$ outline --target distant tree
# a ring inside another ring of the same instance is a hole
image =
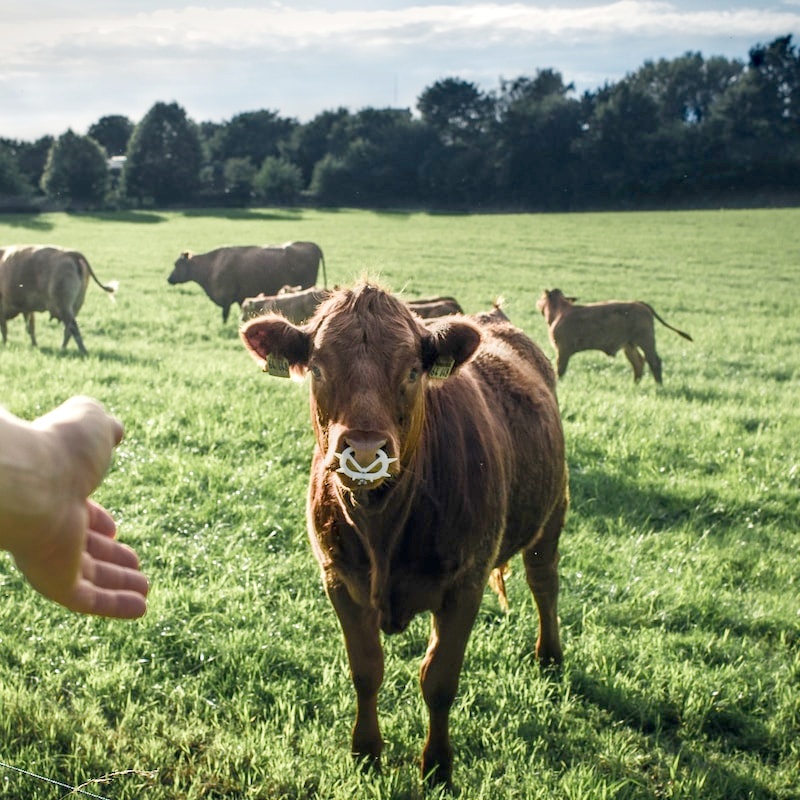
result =
[[[0,140],[0,197],[20,197],[32,194],[32,186],[20,168],[12,145]]]
[[[140,203],[154,203],[161,205],[183,202],[192,198],[199,185],[199,174],[202,163],[201,144],[196,126],[188,119],[184,110],[176,103],[167,104],[159,102],[154,105],[135,129],[129,144],[124,172],[124,186],[126,194]]]
[[[314,169],[310,190],[315,199],[327,205],[384,206],[419,202],[423,196],[424,186],[422,171],[429,150],[437,145],[437,139],[427,126],[412,119],[410,111],[391,109],[364,109],[357,114],[339,120],[331,130],[331,141],[341,140],[348,142],[343,150],[338,146],[319,161]]]
[[[453,78],[447,78],[436,83],[423,91],[416,104],[424,122],[437,132],[445,144],[472,143],[476,137],[486,133],[493,122],[495,105],[493,99],[481,92],[473,83]]]
[[[272,111],[255,111],[238,114],[228,123],[219,126],[208,141],[210,160],[225,162],[231,158],[248,158],[254,166],[260,165],[267,156],[278,156],[281,143],[287,141],[297,125],[296,121],[279,117],[277,113]]]
[[[775,39],[769,46],[758,45],[750,50],[750,61],[748,73],[752,75],[762,94],[762,114],[785,132],[792,124],[796,127],[800,120],[800,52],[792,43],[792,35]]]
[[[253,180],[256,174],[256,170],[249,158],[228,158],[224,163],[223,172],[224,190],[229,202],[234,205],[245,206],[250,202],[253,194]]]
[[[450,205],[472,205],[494,199],[497,180],[496,143],[493,134],[495,123],[495,99],[483,93],[473,83],[448,77],[423,91],[416,103],[423,122],[438,137],[439,147],[429,150],[421,169],[428,196],[434,201]]]
[[[574,88],[572,84],[565,85],[560,73],[549,70],[539,71],[534,78],[522,77],[510,82],[502,81],[498,103],[498,162],[501,167],[501,188],[508,200],[528,206],[542,208],[556,208],[568,206],[573,200],[575,171],[577,167],[577,160],[573,151],[573,144],[582,134],[582,115],[580,102],[567,96]]]
[[[344,122],[350,117],[349,111],[343,107],[333,111],[326,111],[319,114],[308,123],[296,126],[288,140],[281,142],[279,148],[281,156],[285,159],[299,166],[301,170],[304,187],[308,186],[311,180],[314,167],[327,153],[332,152],[336,144],[332,136],[334,129],[340,131]],[[345,148],[341,148],[339,154],[340,156]]]
[[[575,152],[581,158],[582,176],[582,190],[597,198],[617,200],[641,194],[648,186],[650,167],[661,164],[665,156],[658,138],[659,125],[657,104],[650,95],[627,79],[613,85],[608,85],[585,101],[585,110],[589,111],[581,137],[575,144]]]
[[[729,61],[721,56],[705,61],[700,53],[687,52],[684,56],[671,60],[662,59],[657,62],[648,61],[635,73],[627,79],[631,86],[648,95],[655,103],[660,124],[669,126],[678,123],[685,126],[699,126],[705,121],[712,106],[719,98],[741,75],[743,64],[739,61]]]
[[[18,168],[35,192],[40,191],[41,180],[49,152],[55,140],[52,136],[44,136],[33,142],[25,142],[13,140],[2,140],[8,150],[12,154]]]
[[[800,184],[800,59],[788,36],[776,40],[768,46],[757,46],[750,51],[750,62],[736,81],[732,82],[712,108],[704,131],[706,181],[715,188],[727,191],[757,191],[771,189],[795,192]]]
[[[41,188],[48,197],[65,201],[70,205],[93,206],[101,204],[104,200],[108,185],[107,155],[104,149],[91,137],[78,135],[69,130],[53,143],[48,156],[41,182]]]
[[[299,200],[301,191],[304,185],[302,170],[299,166],[285,159],[272,156],[268,156],[264,160],[253,181],[254,192],[258,198],[270,204],[277,205],[293,205]]]
[[[134,124],[127,117],[120,115],[105,116],[89,127],[87,134],[104,147],[109,156],[120,156],[125,155],[129,141],[134,129]]]

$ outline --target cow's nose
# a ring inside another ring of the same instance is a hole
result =
[[[378,456],[378,451],[386,445],[387,439],[379,434],[363,431],[350,431],[344,437],[345,444],[353,448],[353,456],[356,462],[363,468],[369,467],[375,461]]]

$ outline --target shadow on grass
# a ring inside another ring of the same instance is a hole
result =
[[[55,227],[53,223],[38,214],[2,214],[0,217],[0,223],[8,227],[22,228],[34,231],[39,231],[46,232],[51,231]]]
[[[128,352],[122,353],[96,346],[93,347],[91,342],[84,341],[89,354],[85,356],[80,353],[71,341],[66,350],[62,349],[60,345],[56,346],[50,345],[38,346],[37,351],[45,357],[81,363],[95,361],[128,365],[147,366],[156,369],[160,363],[157,358],[142,358]],[[98,382],[110,382],[99,377]]]
[[[703,745],[696,742],[698,735],[688,736],[685,731],[681,733],[684,710],[673,703],[645,698],[620,687],[610,686],[577,668],[571,672],[570,683],[575,696],[600,709],[617,721],[650,737],[667,752],[668,758],[661,760],[661,776],[657,765],[650,763],[642,767],[648,772],[647,779],[657,784],[675,779],[664,770],[666,764],[681,762],[684,773],[702,778],[708,791],[714,796],[761,798],[773,798],[773,792],[761,782],[726,769],[718,760],[710,761],[703,752]],[[764,760],[773,760],[782,745],[771,736],[766,725],[737,709],[723,710],[711,709],[698,723],[701,742],[707,737],[724,743],[726,749],[731,747],[747,752],[756,753]]]
[[[783,502],[777,496],[770,501],[760,498],[751,503],[745,496],[735,501],[720,496],[707,489],[698,493],[672,492],[633,476],[629,478],[595,469],[571,465],[570,480],[571,508],[591,523],[592,518],[603,520],[623,518],[634,527],[645,527],[657,532],[669,530],[682,526],[689,526],[699,531],[740,526],[752,520],[762,525],[772,524],[796,528],[799,520],[791,502]]]
[[[303,216],[303,210],[298,208],[290,208],[278,210],[266,210],[242,208],[212,208],[210,209],[187,209],[180,212],[183,216],[190,218],[204,218],[208,217],[232,220],[257,221],[301,221]]]
[[[167,221],[167,217],[161,214],[153,212],[134,210],[129,210],[125,211],[116,211],[80,212],[70,213],[69,216],[74,217],[91,219],[101,221],[118,222],[136,224],[155,224]]]

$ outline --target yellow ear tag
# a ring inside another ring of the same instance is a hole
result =
[[[429,372],[429,377],[436,379],[445,379],[449,377],[454,367],[454,359],[450,358],[440,357],[433,365]]]
[[[287,359],[268,355],[266,362],[264,366],[264,371],[275,377],[290,378],[289,363]]]

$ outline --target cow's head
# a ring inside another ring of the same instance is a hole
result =
[[[191,261],[193,254],[189,251],[183,251],[174,264],[174,268],[168,279],[169,284],[175,284],[187,282],[192,279],[191,272]]]
[[[560,289],[544,290],[537,302],[537,308],[543,315],[548,323],[561,310],[577,301],[578,297],[566,297]]]
[[[452,318],[430,327],[424,326],[405,304],[386,291],[366,283],[349,290],[335,291],[318,309],[310,321],[302,326],[295,326],[279,315],[268,315],[245,324],[239,332],[247,349],[266,371],[281,376],[312,374],[311,409],[316,438],[326,466],[347,489],[374,489],[406,467],[422,429],[424,417],[424,394],[429,380],[444,380],[472,356],[480,341],[480,331],[472,322]]]

